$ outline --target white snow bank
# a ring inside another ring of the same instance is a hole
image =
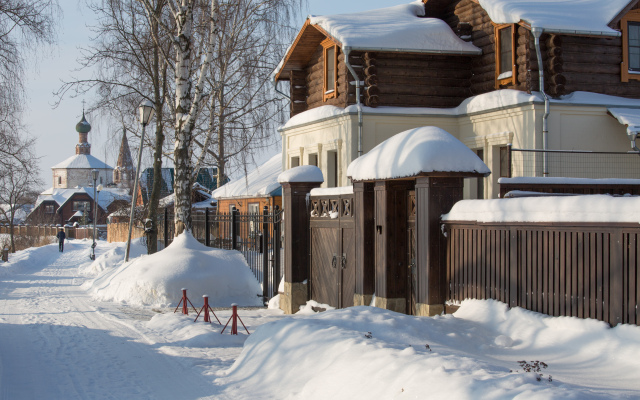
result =
[[[353,194],[353,186],[343,186],[345,187],[323,188],[316,188],[311,190],[310,193],[311,196],[327,196],[344,195]]]
[[[629,133],[633,132],[637,132],[640,128],[640,109],[618,108],[609,108],[608,110],[610,114],[614,116],[620,123],[628,128]]]
[[[92,263],[83,265],[78,268],[78,271],[81,276],[94,277],[106,270],[112,269],[124,263],[124,257],[126,246],[126,242],[119,242],[107,245],[108,250],[102,254],[96,253],[96,258]],[[142,238],[138,238],[131,241],[129,256],[131,260],[145,254],[146,256],[147,252],[146,246],[142,242]],[[102,247],[100,242],[98,242],[98,246]]]
[[[356,181],[398,178],[416,176],[421,173],[438,172],[462,172],[487,174],[491,171],[478,156],[464,144],[443,129],[436,127],[421,127],[402,132],[381,143],[366,154],[353,161],[347,169],[347,176]]]
[[[629,179],[607,178],[598,179],[584,178],[552,177],[515,177],[513,178],[499,178],[498,183],[503,184],[533,184],[556,185],[568,185],[572,184],[591,185],[640,185],[640,179]]]
[[[424,6],[422,1],[415,1],[411,3],[385,8],[354,13],[323,16],[309,16],[311,25],[318,25],[326,32],[341,43],[343,47],[350,47],[354,49],[385,50],[398,50],[422,52],[481,54],[481,50],[473,45],[460,39],[443,20],[432,18],[424,18]]]
[[[621,326],[611,329],[603,322],[573,318],[554,318],[516,308],[509,311],[505,304],[494,301],[464,301],[457,314],[427,318],[416,318],[372,307],[356,307],[285,319],[261,326],[247,338],[242,353],[226,376],[216,381],[227,386],[225,395],[240,395],[243,388],[251,388],[251,398],[346,399],[397,399],[429,397],[435,399],[538,399],[633,398],[640,393],[637,371],[640,366],[640,328],[633,326]],[[534,373],[525,373],[517,362],[521,360],[546,362],[548,366],[541,381],[537,381]]]
[[[285,125],[283,125],[280,129],[288,128],[288,127],[300,125],[307,123],[312,122],[334,117],[343,114],[345,111],[345,109],[330,105],[326,105],[308,110],[301,113],[297,114],[289,119]]]
[[[277,180],[279,183],[294,182],[299,182],[320,183],[324,182],[322,172],[317,166],[309,165],[295,167],[285,171],[278,175]]]
[[[182,296],[181,289],[187,288],[189,297],[194,304],[202,304],[202,295],[208,295],[210,306],[228,306],[232,303],[237,303],[242,306],[261,306],[261,287],[251,272],[242,255],[236,251],[213,249],[206,247],[200,243],[188,232],[177,236],[171,245],[165,249],[152,255],[139,257],[114,269],[107,270],[96,278],[89,286],[93,294],[98,300],[120,302],[138,305],[167,306],[176,306]]]
[[[480,4],[487,12],[493,22],[498,24],[507,23],[517,23],[525,20],[530,26],[542,28],[551,31],[601,32],[609,34],[616,34],[616,31],[607,26],[629,3],[629,0],[567,0],[563,1],[551,0],[480,0]]]
[[[640,197],[635,196],[621,197],[614,197],[606,195],[584,195],[586,196],[548,197],[481,200],[463,200],[456,203],[448,214],[443,215],[442,219],[446,221],[510,222],[625,222],[640,223]]]
[[[232,197],[254,197],[268,195],[281,187],[277,180],[278,175],[282,172],[282,154],[278,153],[246,175],[232,181],[218,188],[212,192],[211,196],[216,199]]]

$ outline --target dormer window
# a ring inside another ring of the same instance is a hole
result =
[[[623,61],[621,65],[621,78],[622,82],[627,82],[630,80],[640,80],[640,10],[632,10],[621,19],[620,26],[622,34],[623,56]]]
[[[502,86],[515,84],[516,73],[515,68],[515,57],[516,53],[515,48],[515,24],[506,24],[504,25],[495,25],[494,31],[496,41],[495,45],[496,69],[496,81],[495,86],[497,90]]]
[[[323,94],[323,100],[326,101],[331,98],[335,98],[337,89],[337,45],[331,39],[325,39],[321,44],[323,48],[324,75]]]

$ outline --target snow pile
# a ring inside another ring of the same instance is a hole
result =
[[[461,142],[443,129],[436,127],[421,127],[402,132],[381,143],[366,154],[353,161],[347,169],[347,175],[354,181],[388,179],[416,176],[421,173],[440,172],[460,172],[489,174],[490,170],[476,154]]]
[[[278,153],[261,165],[246,175],[224,185],[213,191],[211,195],[215,199],[246,196],[250,197],[263,196],[268,195],[280,188],[280,185],[277,180],[278,175],[282,172],[282,154]]]
[[[215,382],[225,386],[228,398],[365,399],[428,398],[439,399],[554,398],[630,398],[638,395],[640,388],[636,373],[640,365],[640,328],[633,326],[621,326],[611,329],[603,322],[573,318],[554,318],[516,308],[509,311],[504,303],[472,300],[463,302],[457,314],[427,318],[416,318],[372,307],[356,307],[310,315],[296,316],[261,326],[247,338],[243,352],[225,376]],[[549,368],[541,368],[542,378],[539,382],[533,372],[525,373],[519,363],[522,359],[531,364],[536,361],[545,362]]]
[[[310,191],[310,196],[329,196],[346,195],[353,194],[353,186],[343,186],[345,187],[322,188],[315,188]]]
[[[196,304],[202,304],[202,295],[208,295],[210,306],[228,306],[232,303],[237,303],[241,306],[261,306],[261,287],[251,272],[242,255],[236,251],[213,249],[206,247],[200,243],[189,233],[183,233],[174,239],[171,245],[158,253],[148,256],[142,256],[122,265],[118,268],[106,270],[93,281],[90,288],[94,296],[100,300],[142,305],[163,306],[177,305],[181,297],[181,288],[187,288],[189,298]]]
[[[608,112],[616,118],[622,125],[627,126],[629,133],[634,132],[640,130],[640,110],[636,109],[620,108],[609,108]]]
[[[629,4],[629,0],[567,0],[563,1],[551,0],[479,0],[480,4],[487,12],[493,22],[498,24],[509,23],[519,23],[521,20],[527,22],[530,26],[542,28],[549,31],[558,31],[601,32],[607,34],[620,34],[607,25]]]
[[[305,165],[296,167],[295,167],[285,171],[278,175],[277,180],[279,183],[300,182],[316,183],[320,183],[324,182],[322,172],[317,166],[309,165]]]
[[[551,185],[631,185],[640,185],[640,179],[607,178],[594,179],[590,178],[549,177],[515,177],[513,178],[499,178],[498,183],[501,184],[528,184]]]
[[[585,195],[579,196],[545,197],[480,200],[463,200],[456,203],[448,214],[442,215],[442,220],[449,221],[507,222],[623,222],[640,223],[640,197],[635,196],[615,197],[604,195]]]
[[[124,258],[126,246],[126,242],[118,242],[105,246],[107,247],[107,251],[101,254],[97,252],[96,255],[96,259],[91,263],[78,267],[78,273],[83,276],[90,277],[94,277],[100,274],[101,272],[115,268],[124,262]],[[138,238],[131,241],[129,256],[131,260],[145,254],[146,256],[147,252],[146,246],[142,242],[142,238]],[[104,242],[97,242],[99,247],[104,247]]]
[[[301,113],[297,114],[289,119],[285,125],[283,125],[280,129],[296,126],[311,122],[315,122],[334,117],[344,114],[346,110],[335,106],[330,105],[326,105],[308,110]]]
[[[341,43],[343,47],[365,50],[399,50],[421,52],[480,54],[481,50],[469,43],[465,42],[458,37],[443,20],[432,18],[424,18],[424,6],[421,0],[407,4],[356,13],[322,16],[309,16],[310,24],[319,26],[327,33]]]

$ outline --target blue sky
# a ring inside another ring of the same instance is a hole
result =
[[[76,61],[81,46],[88,46],[91,34],[89,27],[95,18],[84,5],[84,0],[59,0],[62,11],[62,17],[59,28],[59,41],[55,47],[35,57],[28,72],[27,86],[29,99],[25,119],[32,137],[37,138],[36,151],[40,158],[40,174],[44,184],[44,188],[52,186],[52,177],[50,167],[74,154],[78,136],[75,130],[75,124],[81,119],[83,97],[75,98],[66,97],[56,109],[51,108],[56,99],[52,93],[59,88],[63,80],[90,75],[89,71],[77,71],[78,65]],[[308,0],[308,10],[301,18],[299,23],[301,27],[307,14],[319,15],[345,13],[385,7],[407,3],[411,0]],[[115,137],[119,139],[121,132],[119,127],[106,121],[99,121],[97,117],[89,114],[87,118],[94,128],[89,135],[93,155],[113,166],[118,155],[106,144]],[[92,99],[88,95],[83,98],[88,102]],[[137,147],[137,143],[129,143],[133,147]]]

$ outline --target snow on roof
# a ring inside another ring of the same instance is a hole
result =
[[[93,187],[76,187],[78,188],[62,189],[56,189],[50,188],[41,193],[35,203],[35,209],[44,201],[53,201],[60,206],[64,205],[74,194],[86,194],[93,199]],[[126,189],[114,188],[104,188],[98,195],[98,203],[101,208],[105,210],[112,203],[116,200],[124,200],[129,201],[131,196],[128,195]]]
[[[50,168],[55,169],[63,169],[61,168],[70,169],[114,169],[95,157],[91,155],[80,154],[72,156]]]
[[[587,33],[619,36],[619,32],[612,29],[607,25],[630,3],[630,0],[547,0],[479,0],[480,4],[487,12],[494,23],[517,23],[524,20],[532,27],[538,27],[551,32],[569,32],[587,34]]]
[[[536,103],[543,104],[543,98],[536,92],[529,94],[522,91],[510,89],[503,89],[467,98],[459,106],[452,108],[388,107],[380,107],[374,108],[362,106],[363,114],[414,115],[463,116],[527,104]],[[558,99],[551,99],[552,105],[569,105],[615,107],[640,107],[640,99],[633,99],[579,91],[562,96]],[[343,109],[335,106],[327,105],[309,110],[298,114],[291,118],[286,124],[279,128],[280,130],[337,117],[342,115],[357,114],[357,105],[352,105]],[[640,112],[639,110],[629,110],[628,112]]]
[[[490,170],[478,156],[464,144],[443,129],[436,127],[421,127],[402,132],[381,143],[370,151],[352,162],[347,169],[347,176],[355,181],[389,179],[417,176],[421,173],[440,172],[455,172],[489,174]]]
[[[341,43],[343,47],[350,47],[354,49],[368,50],[407,51],[441,53],[481,54],[481,50],[475,46],[460,39],[443,20],[432,18],[424,18],[424,6],[421,0],[412,3],[385,8],[355,13],[320,16],[309,16],[310,23],[318,26]]]
[[[640,129],[640,109],[618,108],[609,108],[608,112],[614,117],[623,125],[627,127],[628,134],[636,134]]]
[[[465,200],[457,202],[449,213],[443,216],[442,220],[453,221],[506,222],[629,222],[640,223],[640,197],[634,196],[615,197],[607,195],[585,195],[583,196],[557,197],[545,197],[481,200]]]
[[[295,167],[281,173],[277,178],[279,183],[303,182],[314,183],[324,183],[324,178],[322,172],[317,166],[309,165],[305,165],[301,166]]]
[[[246,175],[227,183],[212,192],[212,197],[216,199],[231,197],[254,197],[267,196],[280,188],[277,178],[282,171],[282,155],[279,153]]]

